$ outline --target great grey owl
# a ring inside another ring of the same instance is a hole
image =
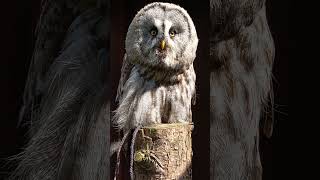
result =
[[[156,2],[147,5],[138,12],[132,21],[128,29],[125,44],[126,53],[124,57],[118,89],[117,99],[119,100],[119,106],[116,111],[114,122],[118,128],[127,131],[141,125],[145,125],[157,123],[192,122],[191,102],[195,94],[195,85],[196,77],[193,66],[193,62],[196,56],[198,41],[196,30],[192,20],[185,9],[173,4]]]

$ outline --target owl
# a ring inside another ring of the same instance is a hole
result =
[[[192,121],[191,105],[195,95],[195,86],[196,76],[193,66],[193,62],[196,56],[198,41],[196,30],[193,22],[187,11],[177,5],[169,3],[163,3],[156,2],[147,5],[138,12],[129,26],[126,37],[125,44],[125,51],[117,95],[117,99],[119,104],[114,117],[114,123],[120,129],[127,131],[140,125],[141,126],[159,123],[187,123]]]
[[[232,180],[258,180],[262,178],[262,168],[260,160],[259,141],[261,127],[265,135],[269,137],[272,133],[273,121],[272,117],[268,117],[272,112],[273,97],[272,94],[272,69],[275,51],[273,39],[267,21],[265,0],[239,0],[235,1],[221,0],[210,0],[210,19],[211,23],[210,40],[210,129],[210,179],[221,180],[227,179]]]

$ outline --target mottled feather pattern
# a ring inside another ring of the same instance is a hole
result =
[[[227,39],[220,39],[220,41],[212,40],[210,48],[210,64],[211,68],[210,83],[210,116],[211,120],[210,131],[210,177],[214,179],[221,180],[227,179],[234,180],[256,180],[262,178],[262,170],[259,152],[259,124],[264,112],[264,108],[268,105],[269,99],[272,92],[272,68],[274,56],[274,43],[267,23],[265,6],[260,8],[260,3],[255,2],[248,5],[247,9],[251,12],[250,8],[258,8],[258,11],[245,18],[252,18],[253,22],[249,25],[246,21],[234,20],[238,23],[243,23],[237,32]],[[239,8],[235,12],[243,12],[246,10]],[[229,14],[232,12],[224,12]],[[228,21],[223,23],[229,23]]]
[[[198,43],[197,33],[191,18],[184,9],[176,5],[168,3],[152,3],[147,5],[139,11],[132,21],[128,29],[125,45],[126,52],[121,72],[121,76],[118,88],[119,106],[115,112],[113,120],[115,126],[126,131],[134,128],[140,125],[147,125],[157,123],[168,123],[183,122],[188,123],[192,121],[191,100],[195,93],[195,83],[196,77],[193,66],[193,62],[196,56],[196,51]],[[164,50],[159,48],[160,41],[165,41],[166,46]],[[156,34],[151,36],[150,32],[151,29],[156,29]],[[173,37],[169,36],[171,31],[175,32]]]
[[[133,67],[133,63],[132,65],[131,63],[127,61],[126,55],[125,53],[123,60],[123,62],[121,70],[121,75],[118,85],[116,100],[117,102],[121,101],[122,97],[122,91],[124,87],[124,85],[128,79],[130,74]]]
[[[31,129],[30,140],[22,152],[12,159],[18,162],[18,166],[9,179],[22,180],[41,180],[64,179],[73,180],[89,179],[100,180],[110,178],[109,165],[109,133],[110,122],[109,101],[107,97],[108,87],[108,81],[107,66],[109,59],[109,52],[103,45],[102,41],[108,38],[97,32],[106,31],[108,29],[100,30],[98,28],[106,26],[99,25],[108,22],[105,10],[94,8],[86,11],[82,13],[68,25],[69,30],[66,29],[64,41],[60,44],[56,44],[62,51],[56,52],[52,49],[52,53],[56,53],[57,57],[51,62],[46,59],[37,59],[46,61],[48,68],[43,74],[36,68],[34,73],[40,73],[43,83],[40,90],[42,95],[36,117],[29,120],[33,122]],[[32,63],[30,69],[35,68]],[[29,78],[34,77],[30,73]],[[32,90],[27,88],[25,92]]]
[[[148,125],[155,123],[192,122],[191,103],[191,99],[195,92],[195,83],[196,77],[192,66],[185,72],[175,76],[176,81],[172,82],[171,83],[172,75],[167,79],[162,79],[162,81],[157,81],[152,78],[158,75],[163,77],[164,72],[149,72],[153,75],[148,76],[148,73],[141,74],[142,69],[139,65],[133,68],[129,78],[125,84],[123,89],[123,98],[116,112],[115,118],[119,129],[131,129],[141,124]],[[127,124],[129,120],[130,124]]]
[[[27,125],[31,128],[30,132],[30,136],[32,136],[33,130],[32,131],[33,124],[33,120],[37,119],[37,116],[39,112],[39,104],[43,95],[43,90],[45,81],[44,77],[50,66],[54,60],[58,55],[61,49],[61,45],[65,37],[67,31],[70,25],[74,19],[79,13],[76,9],[76,5],[81,0],[43,0],[41,3],[41,12],[36,29],[36,40],[33,54],[30,66],[23,96],[23,106],[21,109],[19,122]]]
[[[259,12],[265,3],[265,0],[210,0],[210,19],[211,23],[210,36],[210,41],[218,42],[222,40],[226,40],[233,37],[244,27],[251,25],[255,18],[257,13]]]

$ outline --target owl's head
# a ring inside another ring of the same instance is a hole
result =
[[[165,70],[178,70],[189,67],[193,62],[196,56],[196,51],[198,43],[198,39],[195,27],[193,22],[186,10],[176,5],[168,3],[163,3],[155,2],[147,5],[136,14],[130,25],[127,33],[125,45],[127,57],[130,62],[144,66],[161,68]]]

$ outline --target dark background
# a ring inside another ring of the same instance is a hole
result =
[[[27,139],[25,134],[27,130],[21,127],[17,127],[18,112],[22,101],[22,95],[30,61],[32,54],[35,37],[33,32],[39,15],[40,6],[40,0],[26,1],[10,0],[1,6],[1,43],[0,78],[1,82],[0,95],[0,179],[9,172],[9,167],[5,166],[5,159],[20,152]],[[264,170],[264,179],[275,179],[281,171],[280,165],[284,165],[282,159],[284,152],[281,145],[284,143],[283,135],[285,130],[285,125],[289,119],[288,111],[289,107],[289,76],[289,44],[293,44],[293,40],[289,40],[288,20],[289,0],[279,1],[275,1],[267,0],[267,11],[269,23],[276,47],[276,56],[274,66],[275,123],[274,133],[271,139],[261,137],[260,149],[261,151],[261,158]],[[194,145],[193,176],[202,179],[209,179],[209,144],[207,140],[209,137],[209,84],[208,72],[205,67],[205,61],[199,61],[195,66],[196,71],[202,74],[197,73],[197,84],[200,95],[200,101],[194,109],[194,117],[201,117],[201,121],[195,122],[198,127],[203,127],[194,130]],[[125,33],[129,23],[133,16],[145,3],[151,1],[133,1],[119,0],[112,2],[111,19],[112,23],[111,32],[111,60],[111,71],[113,82],[112,89],[117,86],[117,80],[119,77],[124,44]],[[207,15],[209,2],[201,1],[181,1],[174,1],[187,9],[193,18],[197,28],[200,40],[199,48],[200,54],[197,58],[206,59],[208,55],[208,41],[206,40],[209,23]]]

